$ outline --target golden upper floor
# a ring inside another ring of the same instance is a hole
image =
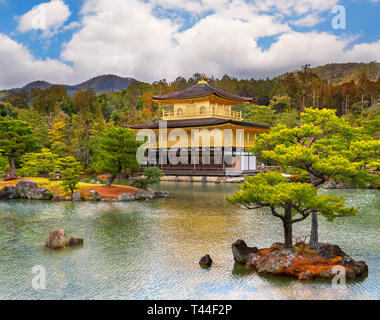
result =
[[[154,100],[162,106],[162,104],[171,105],[172,107],[161,110],[161,116],[162,120],[182,120],[187,119],[210,118],[229,119],[238,121],[242,121],[242,112],[232,110],[232,106],[244,104],[251,102],[251,98],[242,97],[234,94],[227,93],[211,86],[206,81],[200,81],[198,84],[189,88],[166,95],[154,96]]]
[[[209,101],[199,101],[191,103],[175,103],[172,110],[161,110],[161,120],[180,120],[185,119],[208,118],[231,119],[239,121],[243,119],[241,111],[233,111],[231,105],[221,105],[217,103]]]

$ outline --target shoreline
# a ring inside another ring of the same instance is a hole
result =
[[[8,201],[18,199],[59,202],[63,201],[72,202],[101,202],[116,202],[139,201],[152,201],[156,199],[165,199],[169,196],[169,192],[155,192],[151,189],[144,190],[128,186],[115,185],[108,188],[104,185],[87,183],[82,182],[78,184],[78,191],[71,194],[66,191],[62,188],[61,181],[55,181],[44,178],[29,178],[27,179],[22,178],[9,181],[4,181],[0,180],[0,201]]]

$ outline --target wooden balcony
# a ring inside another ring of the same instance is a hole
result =
[[[166,121],[171,120],[198,119],[203,118],[212,118],[229,119],[238,121],[242,121],[243,119],[242,115],[242,111],[222,111],[216,110],[213,112],[207,112],[201,113],[195,114],[197,113],[191,113],[183,112],[179,114],[175,114],[174,111],[163,111],[161,112],[161,116],[162,120]]]

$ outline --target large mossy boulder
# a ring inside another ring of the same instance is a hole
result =
[[[30,200],[52,200],[53,196],[54,195],[45,188],[36,188],[34,189],[30,189],[27,193],[27,198]]]
[[[259,251],[257,247],[248,247],[246,243],[242,240],[238,239],[235,243],[232,244],[232,250],[235,262],[242,263],[247,263],[248,258],[251,253],[256,253]]]
[[[53,198],[53,194],[50,192],[45,188],[39,188],[36,182],[29,180],[24,180],[17,183],[15,188],[16,194],[16,196],[24,199],[35,200],[50,200]]]
[[[136,200],[142,200],[140,201],[149,200],[154,200],[155,195],[146,190],[138,190],[134,196]]]
[[[5,186],[4,188],[0,190],[0,200],[9,200],[13,199],[17,197],[17,193],[15,187],[11,186]]]
[[[36,182],[29,180],[24,180],[17,183],[15,188],[16,190],[17,196],[21,198],[28,198],[28,194],[31,190],[36,189],[38,189],[38,186]]]
[[[255,253],[250,253],[247,260],[246,267],[249,269],[255,269],[258,261],[260,260],[260,256]]]
[[[129,193],[124,193],[118,196],[118,201],[124,202],[133,201],[135,200],[135,196]]]
[[[281,274],[286,273],[286,269],[292,266],[298,254],[297,250],[291,249],[283,249],[281,250],[276,250],[271,252],[261,260],[257,262],[256,269],[259,273],[272,274]]]
[[[56,230],[51,232],[50,232],[49,236],[46,241],[46,247],[50,249],[61,249],[65,248],[66,242],[66,238],[64,230]]]

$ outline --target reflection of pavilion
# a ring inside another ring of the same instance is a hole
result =
[[[150,164],[158,165],[166,175],[215,176],[242,175],[253,173],[256,169],[256,158],[247,152],[247,148],[253,147],[257,132],[268,131],[270,127],[242,122],[242,111],[233,111],[232,106],[250,103],[252,99],[224,92],[211,86],[204,80],[191,87],[184,90],[161,96],[153,96],[154,100],[160,104],[161,116],[162,121],[142,124],[133,126],[134,129],[153,132],[158,136],[158,142],[149,140],[149,150],[161,151],[161,156],[157,153],[153,160],[150,156]],[[172,154],[177,157],[181,156],[178,165],[167,159],[166,151],[174,147],[178,150]],[[162,104],[171,105],[170,109],[162,110]],[[165,125],[167,129],[160,130],[160,126]]]

